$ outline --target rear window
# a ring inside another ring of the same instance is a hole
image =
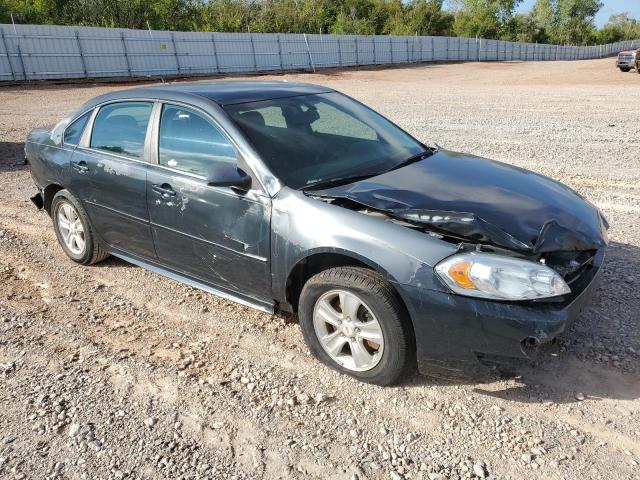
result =
[[[98,113],[94,122],[91,139],[91,148],[105,151],[133,158],[143,158],[143,153],[147,127],[153,106],[153,102],[122,102],[103,106]]]

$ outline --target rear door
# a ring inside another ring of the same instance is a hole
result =
[[[165,103],[159,115],[157,151],[157,164],[150,166],[147,178],[147,199],[155,247],[160,261],[175,270],[226,289],[259,299],[270,298],[271,290],[269,256],[271,200],[265,193],[258,189],[242,192],[232,188],[207,186],[206,173],[209,166],[216,162],[225,162],[237,165],[238,151],[230,139],[207,113],[190,106]]]
[[[84,135],[71,158],[71,177],[70,190],[80,197],[99,236],[111,247],[146,258],[154,258],[155,254],[150,227],[146,198],[146,180],[148,164],[145,160],[145,147],[150,120],[154,105],[154,101],[124,101],[102,105],[94,114],[91,122],[92,128]]]

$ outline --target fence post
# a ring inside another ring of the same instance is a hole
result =
[[[356,65],[358,66],[360,65],[359,58],[359,48],[358,37],[356,34],[355,39],[355,47],[356,61]]]
[[[284,70],[283,60],[282,49],[280,34],[277,34],[276,38],[278,50],[278,56],[279,60],[280,70]],[[338,45],[340,45],[339,42]]]
[[[394,63],[393,44],[392,36],[390,35],[387,37],[389,38],[390,56],[390,63],[392,64]]]
[[[446,59],[448,62],[449,58],[449,44],[450,38],[448,37],[446,37]]]
[[[21,66],[23,74],[24,80],[28,80],[28,78],[26,70],[23,56],[21,48],[21,46],[18,42],[16,45]]]
[[[251,50],[252,54],[254,71],[257,71],[257,61],[254,43],[253,37],[253,33],[249,33],[249,35]],[[305,38],[305,43],[306,41],[306,36]]]
[[[377,43],[376,38],[376,34],[372,35],[373,43],[373,51],[374,63],[376,66],[378,62],[377,59],[377,49],[376,45]]]
[[[431,60],[432,62],[435,61],[435,52],[434,41],[434,37],[432,36],[430,37],[431,41]]]
[[[75,37],[78,49],[80,56],[82,66],[85,79],[86,78],[88,78],[88,74],[86,65],[80,40],[79,35],[77,30],[75,30]]]
[[[309,57],[310,64],[314,73],[316,71],[311,52],[310,51],[309,43],[308,42],[306,33],[303,33],[304,40],[306,45]],[[254,60],[255,58],[255,50],[254,52]]]
[[[212,33],[212,41],[213,53],[216,64],[216,73],[220,73],[220,66],[215,37],[215,33]]]
[[[3,29],[0,29],[0,37],[2,41],[4,49],[8,63],[10,72],[11,72],[12,80],[16,81],[16,76],[13,69],[10,57],[5,38]]]
[[[342,52],[341,45],[341,41],[340,43],[341,38],[339,35],[337,38],[338,52],[339,60],[338,58],[338,63],[341,67],[343,65]]]
[[[409,37],[407,37],[406,40],[406,51],[407,63],[411,63],[411,60],[409,58]]]
[[[179,56],[178,56],[176,44],[174,36],[174,32],[171,32],[171,39],[176,65],[178,76],[181,72],[181,68],[179,60]]]
[[[132,77],[132,71],[130,61],[127,50],[125,38],[124,36],[124,32],[121,31],[121,38],[123,50],[124,55],[127,67],[128,76]]]

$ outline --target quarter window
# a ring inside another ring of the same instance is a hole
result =
[[[91,139],[91,148],[102,150],[134,158],[142,158],[147,128],[153,105],[151,102],[122,102],[103,106],[98,113],[94,122]]]
[[[89,111],[77,119],[66,128],[64,134],[64,143],[70,145],[78,145],[79,142],[88,120],[92,112]]]
[[[236,152],[229,140],[206,118],[193,110],[178,106],[165,104],[163,108],[161,117],[159,137],[159,163],[172,168],[194,174],[206,176],[208,167],[216,162],[236,163]]]

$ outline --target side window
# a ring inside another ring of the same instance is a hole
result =
[[[213,124],[200,114],[183,107],[166,104],[163,107],[160,123],[159,140],[159,164],[198,175],[206,176],[207,167],[215,162],[221,162],[236,163],[236,151],[230,142]]]
[[[101,107],[94,121],[90,144],[91,148],[102,150],[134,158],[143,158],[143,153],[147,127],[152,109],[154,103],[148,102],[121,102]]]
[[[366,140],[377,140],[377,134],[372,128],[361,122],[352,116],[345,113],[328,103],[321,101],[315,104],[318,114],[318,118],[311,123],[311,127],[314,132],[348,137]]]
[[[64,132],[63,143],[70,145],[78,145],[79,142],[88,120],[92,112],[93,111],[89,111],[77,119],[68,126],[67,127]]]

